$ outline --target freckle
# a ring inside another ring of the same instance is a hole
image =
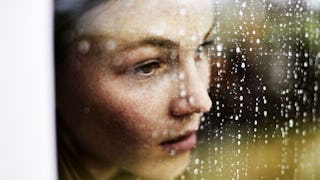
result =
[[[86,40],[81,40],[78,44],[78,50],[81,54],[85,54],[89,52],[90,48],[90,43]]]

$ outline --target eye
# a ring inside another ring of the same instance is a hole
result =
[[[200,66],[199,65],[199,64],[205,62],[203,61],[208,61],[208,51],[206,49],[202,48],[200,50],[195,52],[194,57],[194,58],[196,65]]]
[[[143,76],[150,76],[154,75],[159,68],[161,68],[161,64],[158,60],[154,59],[153,59],[151,60],[150,60],[143,62],[139,64],[138,64],[131,69],[129,70],[131,71],[135,74]]]

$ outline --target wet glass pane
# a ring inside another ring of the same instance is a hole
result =
[[[193,160],[193,165],[188,172],[187,179],[301,179],[318,179],[320,175],[318,171],[320,166],[319,159],[320,146],[319,125],[319,67],[319,39],[319,1],[216,1],[214,11],[216,15],[216,51],[219,60],[213,68],[215,70],[213,76],[215,80],[211,85],[211,95],[213,102],[213,107],[200,127],[201,138],[200,147]]]
[[[55,35],[58,153],[60,179],[98,179],[102,178],[127,179],[141,178],[180,179],[319,179],[320,157],[319,113],[320,57],[320,2],[315,0],[257,0],[156,1],[133,0],[127,1],[77,1],[57,0],[55,4]]]

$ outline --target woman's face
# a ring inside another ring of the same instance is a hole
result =
[[[209,110],[212,105],[207,93],[209,85],[210,68],[209,60],[206,54],[212,40],[208,34],[213,20],[211,0],[202,1],[186,0],[182,1],[162,0],[133,0],[129,1],[119,0],[100,4],[82,15],[77,22],[75,30],[77,35],[67,57],[58,74],[58,108],[62,115],[66,128],[84,157],[103,164],[114,165],[144,177],[167,177],[174,176],[181,172],[188,163],[190,151],[196,142],[195,132],[198,128],[201,114]]]

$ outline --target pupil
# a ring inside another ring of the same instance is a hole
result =
[[[150,73],[152,70],[154,66],[155,65],[148,65],[143,68],[143,73]]]
[[[152,71],[154,68],[158,68],[159,66],[159,64],[155,62],[154,62],[152,63],[151,63],[147,65],[142,68],[143,73],[147,74],[152,72]]]

